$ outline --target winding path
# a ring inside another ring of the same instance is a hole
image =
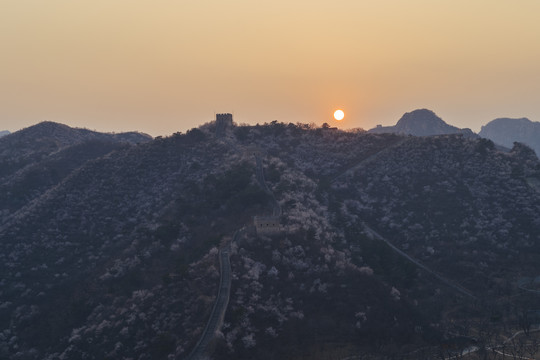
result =
[[[185,360],[208,360],[214,344],[213,342],[215,335],[221,328],[229,302],[232,276],[230,259],[231,243],[237,240],[244,228],[236,231],[232,240],[228,242],[219,250],[220,272],[220,283],[217,296],[210,316],[203,332],[199,340],[189,355]],[[273,198],[273,216],[281,216],[281,208],[273,193],[266,185],[262,163],[260,156],[255,154],[256,164],[256,176],[260,186]]]
[[[280,205],[271,189],[270,190],[266,184],[263,166],[261,157],[257,154],[255,154],[256,164],[256,176],[259,183],[263,190],[273,198],[273,216],[281,216],[282,210]]]
[[[221,328],[230,297],[231,280],[230,247],[231,242],[229,242],[219,251],[220,269],[220,283],[218,293],[210,317],[202,334],[198,342],[186,360],[199,360],[208,359],[208,354],[211,349],[211,344],[217,331]],[[237,239],[239,232],[238,230],[234,236],[233,241]]]
[[[530,289],[526,287],[526,285],[535,283],[533,279],[529,280],[531,281],[526,281],[524,282],[520,280],[517,283],[518,288],[524,291],[539,295],[540,295],[540,290]]]

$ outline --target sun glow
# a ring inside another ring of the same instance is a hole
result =
[[[339,121],[343,119],[345,115],[343,111],[341,110],[336,110],[334,113],[334,118]]]

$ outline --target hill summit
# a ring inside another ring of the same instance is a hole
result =
[[[395,126],[388,126],[384,127],[380,125],[368,131],[371,133],[396,133],[420,136],[425,136],[449,134],[463,134],[468,137],[475,137],[476,135],[469,129],[462,129],[449,125],[432,111],[427,109],[418,109],[411,112],[405,113],[400,119]]]

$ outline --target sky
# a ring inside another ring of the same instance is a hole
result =
[[[212,120],[215,113],[233,112],[235,122],[253,124],[273,121],[329,124],[343,128],[372,128],[378,124],[394,125],[404,113],[420,108],[428,108],[453,125],[479,131],[481,126],[498,117],[525,117],[540,122],[540,0],[503,0],[258,0],[0,0],[0,130],[14,131],[46,120],[108,132],[137,130],[157,136],[186,130]],[[345,119],[338,123],[331,115],[338,107],[345,112]]]

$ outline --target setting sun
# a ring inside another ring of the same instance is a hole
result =
[[[334,118],[339,121],[343,119],[345,114],[344,113],[342,110],[336,110],[334,113]]]

